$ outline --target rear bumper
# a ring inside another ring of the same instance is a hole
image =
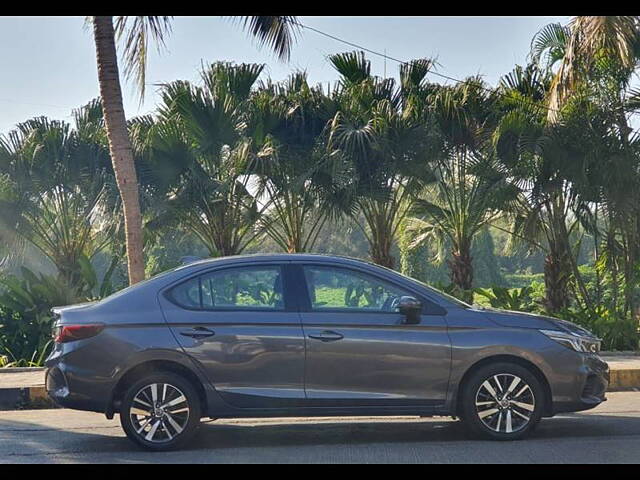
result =
[[[106,409],[108,394],[102,395],[96,395],[95,391],[90,392],[83,389],[73,382],[69,380],[70,375],[65,370],[64,365],[49,367],[46,372],[45,388],[48,395],[55,403],[63,407],[73,409],[104,413]]]
[[[58,345],[46,361],[45,388],[48,395],[55,403],[66,408],[104,413],[107,408],[113,386],[114,379],[90,367],[93,362],[84,360],[76,346],[65,350]]]

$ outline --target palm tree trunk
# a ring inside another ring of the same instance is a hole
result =
[[[453,257],[448,262],[450,270],[450,274],[452,283],[461,290],[466,293],[472,291],[473,279],[473,262],[470,250],[472,249],[469,243],[453,249],[451,253]]]
[[[370,252],[372,262],[378,265],[392,269],[396,268],[395,267],[395,259],[390,253],[390,249],[378,246],[373,246]]]
[[[381,231],[376,231],[372,232],[372,241],[370,245],[370,256],[373,263],[387,268],[394,269],[395,267],[395,258],[391,255],[392,241],[391,234],[381,229]]]
[[[145,279],[144,266],[142,228],[137,178],[132,149],[129,137],[123,105],[116,51],[113,21],[111,16],[96,16],[93,21],[100,92],[111,157],[116,180],[122,200],[125,228],[127,260],[129,280],[131,285]]]
[[[557,313],[569,306],[569,296],[568,292],[570,277],[570,267],[567,260],[564,256],[567,252],[563,253],[561,248],[552,245],[549,254],[545,257],[544,270],[545,294],[545,304],[546,308],[549,313]]]

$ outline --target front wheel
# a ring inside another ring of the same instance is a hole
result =
[[[507,363],[495,363],[481,368],[470,376],[462,390],[462,416],[467,427],[472,433],[492,440],[514,440],[521,439],[533,430],[541,418],[544,400],[544,392],[537,378],[527,369],[519,365]]]
[[[120,418],[121,424],[128,438],[148,450],[161,451],[174,449],[183,445],[192,438],[200,425],[201,409],[199,397],[190,382],[178,375],[171,373],[157,373],[144,378],[131,385],[125,394],[120,411]]]

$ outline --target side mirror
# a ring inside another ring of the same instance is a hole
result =
[[[422,309],[422,305],[420,301],[413,297],[409,296],[402,296],[399,300],[397,305],[398,311],[406,317],[405,323],[410,324],[416,324],[420,323],[420,316]]]

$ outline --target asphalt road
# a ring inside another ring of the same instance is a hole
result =
[[[0,463],[176,463],[416,463],[425,462],[450,463],[640,463],[640,392],[609,393],[609,401],[589,412],[565,415],[543,420],[534,434],[524,441],[498,443],[468,439],[459,422],[446,418],[423,419],[412,417],[341,419],[286,419],[217,421],[203,426],[197,439],[187,450],[165,453],[152,453],[141,451],[127,440],[120,428],[118,418],[108,422],[102,415],[65,410],[0,411]]]

